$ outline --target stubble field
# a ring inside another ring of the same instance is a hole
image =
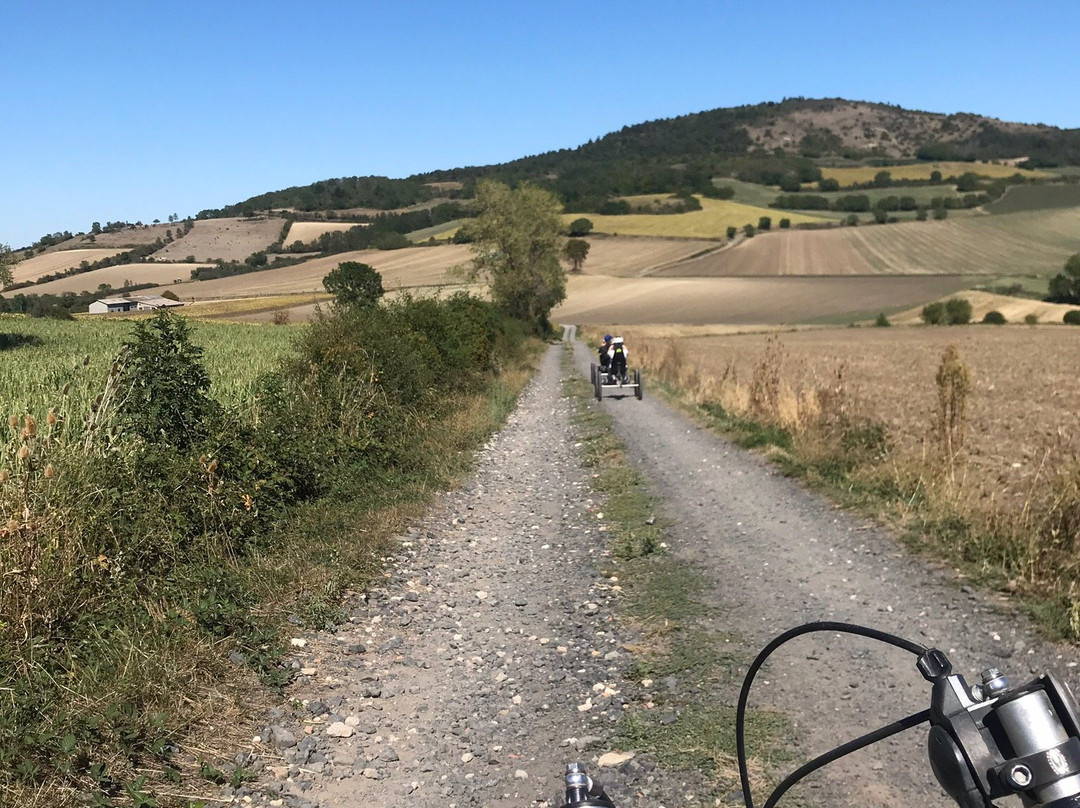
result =
[[[13,283],[33,282],[44,276],[78,267],[84,261],[91,263],[113,256],[124,250],[115,248],[87,248],[48,252],[21,261],[13,266]]]

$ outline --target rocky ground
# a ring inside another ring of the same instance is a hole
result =
[[[562,349],[553,346],[506,428],[481,452],[476,473],[464,487],[448,494],[405,536],[381,586],[348,602],[349,621],[334,632],[297,633],[291,661],[298,673],[284,703],[265,718],[265,728],[235,760],[259,776],[222,797],[252,806],[558,806],[565,762],[581,759],[604,780],[619,807],[703,804],[698,774],[668,771],[638,750],[617,748],[615,725],[627,704],[649,696],[625,678],[632,638],[615,618],[620,589],[604,559],[603,520],[589,486],[560,379]],[[889,534],[835,509],[774,472],[767,463],[706,433],[647,394],[641,403],[629,397],[595,404],[611,412],[631,455],[663,499],[673,552],[708,576],[706,624],[733,637],[748,656],[783,629],[815,619],[843,620],[875,626],[947,650],[965,676],[996,663],[1020,680],[1050,664],[1067,673],[1077,661],[1074,652],[1042,643],[1029,625],[1000,602],[974,592],[942,570],[904,552]],[[808,757],[928,704],[928,688],[915,672],[911,655],[830,634],[798,640],[763,671],[752,702],[784,710],[791,717],[795,754]],[[933,781],[924,753],[925,732],[915,731],[836,765],[814,779],[811,801],[838,806],[941,806],[950,804]],[[578,372],[587,373],[590,353],[584,345],[574,345]]]

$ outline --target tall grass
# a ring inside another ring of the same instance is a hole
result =
[[[468,451],[502,420],[527,375],[516,331],[483,301],[458,296],[444,301],[409,300],[361,312],[339,312],[290,337],[286,328],[179,324],[165,316],[126,338],[116,323],[95,324],[3,323],[16,337],[2,353],[3,366],[23,369],[9,378],[32,389],[6,398],[0,442],[0,805],[187,805],[201,769],[251,731],[241,712],[251,713],[262,686],[278,687],[290,676],[278,663],[287,616],[318,627],[336,619],[341,593],[373,576],[388,552],[390,537],[469,462]],[[510,357],[514,370],[496,376],[495,356]]]
[[[687,356],[678,340],[642,340],[635,353],[650,378],[664,382],[677,398],[716,428],[746,447],[762,446],[788,472],[802,477],[844,503],[894,523],[911,543],[949,559],[970,577],[1019,596],[1053,634],[1080,640],[1080,466],[1075,455],[1045,446],[1041,467],[1019,499],[1006,490],[989,494],[968,475],[968,459],[979,437],[969,434],[968,411],[974,391],[970,371],[955,345],[946,347],[935,375],[927,379],[927,392],[938,404],[926,422],[921,444],[904,449],[872,415],[874,402],[863,401],[849,380],[843,363],[836,366],[833,377],[813,377],[787,360],[779,337],[772,337],[757,360],[750,378],[741,378],[732,363],[718,374],[703,373]]]

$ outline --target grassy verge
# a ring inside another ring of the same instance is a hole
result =
[[[736,637],[710,631],[704,626],[705,608],[698,597],[708,580],[699,570],[666,551],[665,524],[657,515],[660,507],[644,479],[631,464],[607,414],[591,402],[591,388],[570,364],[570,350],[566,351],[566,392],[573,402],[575,425],[586,465],[594,470],[592,488],[601,499],[610,552],[605,576],[617,579],[622,589],[621,618],[639,637],[633,646],[634,660],[627,672],[634,696],[618,728],[619,740],[623,747],[647,754],[666,767],[699,773],[714,797],[723,797],[739,787],[735,754],[734,705],[739,684],[750,657],[734,650]],[[759,782],[779,755],[788,728],[785,718],[773,712],[755,711],[747,715],[747,737],[752,769]]]
[[[187,322],[167,315],[135,325],[122,353],[83,400],[65,386],[57,401],[5,398],[7,433],[0,432],[0,714],[0,805],[111,805],[150,808],[201,805],[217,784],[245,779],[251,773],[223,761],[252,731],[261,706],[292,674],[280,663],[291,625],[321,627],[336,622],[342,596],[377,575],[391,550],[391,537],[422,510],[434,492],[450,486],[472,463],[471,451],[504,421],[532,370],[539,344],[523,345],[518,326],[495,318],[483,302],[461,297],[442,302],[422,300],[340,312],[307,328],[274,372],[259,379],[253,398],[228,404],[209,395],[211,377]],[[22,351],[56,349],[62,335],[44,332],[13,347],[6,361],[26,360],[24,378],[45,386],[68,383],[42,370]],[[204,332],[231,337],[251,329],[217,326]],[[513,356],[509,372],[494,373],[494,356]]]

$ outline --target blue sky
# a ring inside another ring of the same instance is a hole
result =
[[[1072,2],[923,2],[727,2],[720,0],[649,2],[382,2],[243,0],[87,3],[9,0],[0,9],[0,241],[19,248],[48,232],[88,230],[92,221],[151,221],[233,203],[258,193],[332,177],[374,174],[398,177],[433,169],[498,162],[581,143],[626,125],[709,109],[799,96],[865,99],[938,112],[974,112],[1010,120],[1080,128],[1079,4]]]

